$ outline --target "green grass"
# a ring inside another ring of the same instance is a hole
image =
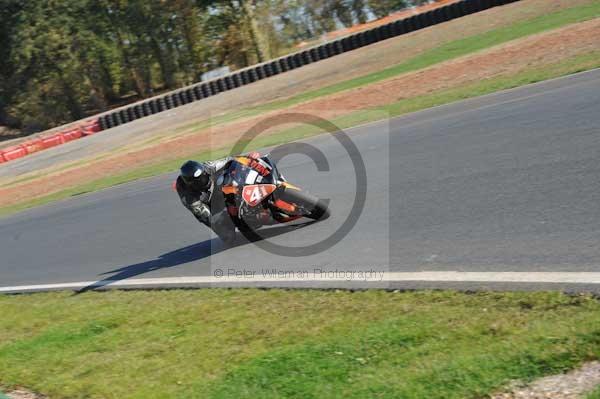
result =
[[[404,73],[420,69],[529,35],[594,18],[600,16],[600,1],[585,5],[573,7],[477,35],[448,43],[423,53],[406,62],[384,70],[327,87],[307,92],[291,98],[218,116],[209,120],[193,123],[179,128],[174,132],[196,131],[273,110],[281,109],[320,97],[377,82]],[[342,129],[390,116],[396,116],[419,110],[497,91],[593,68],[600,67],[598,53],[588,54],[565,62],[519,73],[511,76],[499,77],[445,91],[403,100],[375,110],[359,111],[333,121]],[[83,193],[93,192],[119,184],[176,170],[184,158],[153,164],[117,175],[110,176],[75,187],[13,205],[0,208],[0,216],[6,215]],[[319,129],[308,127],[300,127],[257,140],[250,145],[247,150],[278,144],[320,133]],[[229,149],[222,148],[191,155],[196,159],[203,160],[223,156],[229,154]],[[34,178],[30,176],[22,179],[21,182]]]
[[[139,291],[80,294],[55,293],[0,297],[0,384],[7,388],[21,385],[54,398],[97,397],[172,398],[368,398],[481,398],[515,379],[528,380],[577,367],[582,362],[600,357],[600,303],[588,296],[569,297],[558,293],[483,293],[470,295],[450,292],[395,293],[379,291],[349,292],[341,291],[227,290],[211,289],[203,290]]]
[[[600,387],[587,396],[587,399],[600,399]]]

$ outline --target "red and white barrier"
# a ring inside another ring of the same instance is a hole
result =
[[[10,147],[2,151],[2,155],[6,162],[20,158],[21,158],[27,155],[27,153],[24,147],[22,146],[16,146],[14,147]]]
[[[98,119],[89,120],[73,128],[47,136],[33,139],[25,142],[17,146],[10,147],[0,150],[0,163],[8,162],[42,150],[58,146],[71,141],[79,139],[86,136],[95,134],[102,130]]]

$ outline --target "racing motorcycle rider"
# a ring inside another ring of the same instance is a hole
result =
[[[176,180],[175,187],[183,205],[201,222],[213,230],[225,243],[230,244],[235,240],[235,227],[227,211],[225,204],[225,199],[217,184],[218,179],[226,170],[233,158],[229,157],[200,163],[192,160],[185,162],[180,169],[180,174]],[[254,152],[247,156],[256,159],[260,158],[260,153]]]

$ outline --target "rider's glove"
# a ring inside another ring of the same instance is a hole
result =
[[[208,222],[210,219],[211,214],[209,209],[208,206],[201,201],[196,201],[190,205],[190,209],[193,214],[200,220],[204,222]]]

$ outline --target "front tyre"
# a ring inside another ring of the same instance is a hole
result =
[[[279,198],[288,203],[295,205],[297,209],[297,213],[305,217],[315,220],[324,220],[330,217],[330,211],[328,205],[328,203],[309,194],[298,190],[287,188],[280,194]]]

